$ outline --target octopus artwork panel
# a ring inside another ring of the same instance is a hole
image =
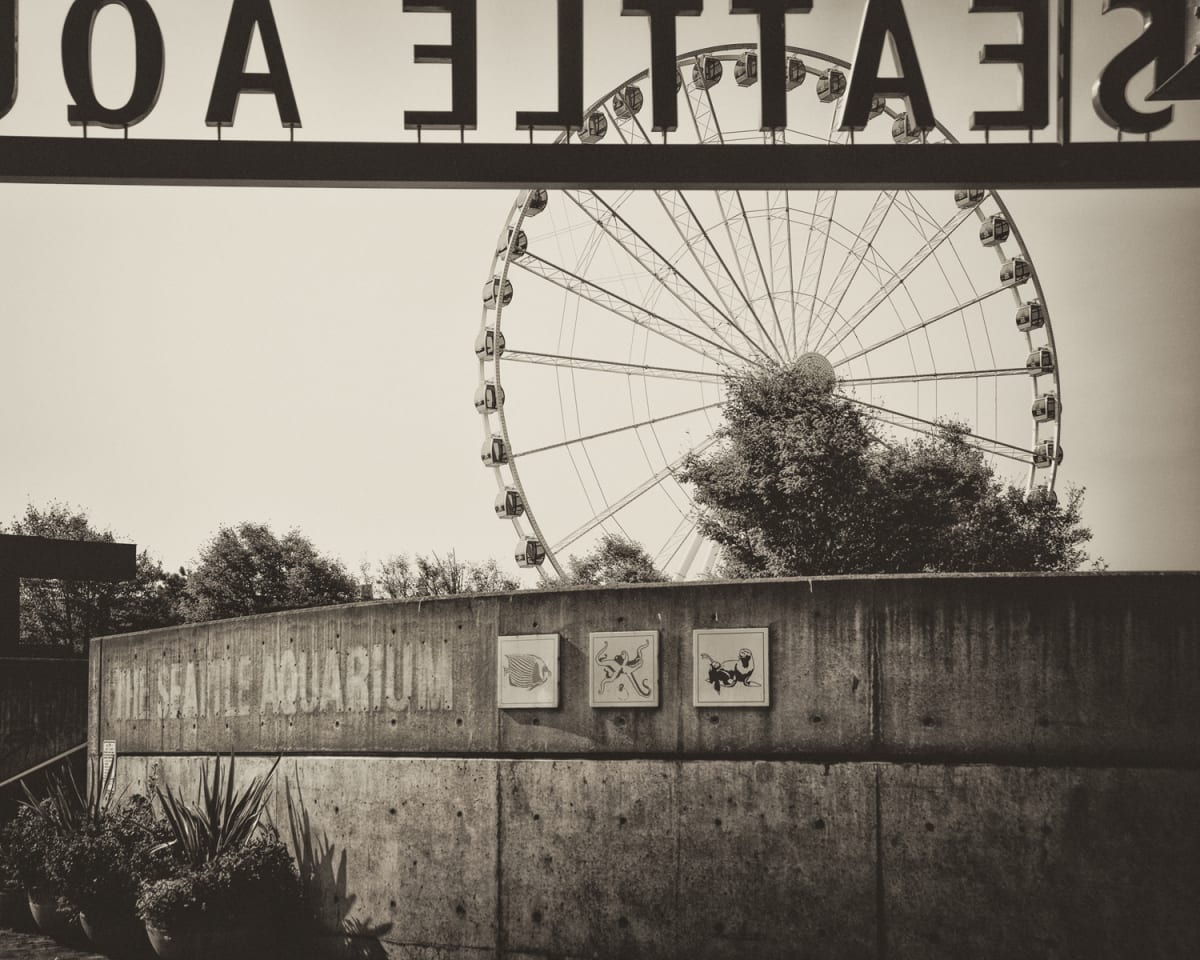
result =
[[[620,708],[659,707],[658,653],[659,643],[659,631],[629,632],[603,632],[591,633],[589,639],[589,701],[592,708],[616,707]]]
[[[557,634],[544,635],[500,636],[497,645],[497,704],[499,709],[557,708],[559,704],[559,638]]]
[[[698,707],[769,707],[769,632],[767,628],[694,630],[693,635],[693,704]]]

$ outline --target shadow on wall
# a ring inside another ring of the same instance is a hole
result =
[[[284,781],[292,846],[307,903],[316,928],[311,932],[316,954],[338,960],[386,960],[386,952],[380,940],[394,928],[391,922],[374,924],[368,919],[350,917],[358,896],[348,892],[347,853],[344,848],[338,853],[325,835],[316,836],[304,804],[298,776],[293,787],[292,779]]]

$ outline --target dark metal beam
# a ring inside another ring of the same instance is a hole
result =
[[[0,534],[0,577],[11,577],[35,579],[69,579],[115,581],[133,579],[136,572],[136,545],[110,542],[52,539],[40,537]]]
[[[437,188],[646,188],[947,189],[962,186],[1018,189],[1165,188],[1200,187],[1200,141],[1093,143],[886,145],[617,145],[404,143],[144,140],[0,137],[0,182],[84,184]]]
[[[21,578],[120,581],[133,579],[136,574],[136,545],[119,543],[54,539],[32,536],[0,534],[0,655],[11,652],[18,646],[20,631],[19,588]]]

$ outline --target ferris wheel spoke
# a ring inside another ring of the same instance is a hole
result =
[[[965,310],[1009,289],[1009,286],[1000,286],[964,301],[951,308],[921,322],[859,350],[833,364],[835,368],[841,367],[895,342],[927,328],[940,321],[960,314]],[[836,343],[831,350],[837,347]]]
[[[783,358],[778,345],[774,344],[772,336],[763,325],[752,305],[762,294],[770,294],[770,285],[740,190],[717,190],[715,195],[729,245],[734,252],[742,285],[739,289],[746,304],[767,341],[771,343]],[[724,145],[725,139],[719,117],[712,102],[711,89],[705,88],[692,115],[699,135],[699,117],[701,113],[706,117],[705,132],[700,142],[707,142],[714,134],[718,143]],[[780,338],[779,345],[787,346],[773,296],[767,296]],[[754,278],[761,282],[756,291]]]
[[[837,190],[820,190],[817,194],[809,222],[808,238],[802,263],[799,293],[802,306],[804,301],[809,301],[802,350],[808,350],[821,278],[838,194]],[[827,142],[831,144],[844,143],[847,133],[838,130],[839,109],[835,106],[831,119]],[[793,329],[793,350],[796,349],[796,331]]]
[[[834,317],[838,313],[850,286],[857,276],[865,258],[873,246],[880,229],[897,196],[897,191],[886,191],[877,196],[873,205],[847,254],[843,260],[835,279],[820,308],[814,326],[819,325],[821,329],[814,342],[819,345],[826,335]]]
[[[607,100],[603,106],[610,125],[617,130],[618,135],[624,144],[637,143],[650,143],[649,138],[636,115],[632,114],[627,118],[623,119],[617,116],[610,107]]]
[[[710,437],[687,451],[680,457],[660,470],[598,514],[569,534],[551,548],[557,553],[567,548],[669,478],[692,456],[701,454],[716,443],[716,438]]]
[[[686,579],[705,541],[703,537],[697,533],[694,537],[681,565],[679,576],[680,579]],[[695,526],[692,531],[695,533]]]
[[[802,349],[807,352],[814,318],[819,284],[833,219],[833,214],[836,204],[837,190],[820,190],[817,194],[809,222],[807,240],[801,267],[801,275],[799,287],[799,298],[802,305],[807,301],[807,314]]]
[[[790,308],[790,321],[789,328],[792,332],[791,350],[795,352],[796,298],[794,270],[790,190],[767,191],[768,244],[771,255],[771,286],[770,295],[772,302],[786,289]],[[788,348],[787,336],[781,332],[783,347]],[[786,143],[786,130],[779,135],[779,142]]]
[[[651,378],[719,384],[724,382],[725,376],[721,373],[690,369],[598,360],[565,355],[506,349],[502,356],[504,361],[575,369]]]
[[[754,340],[745,333],[730,314],[724,312],[689,280],[610,205],[595,192],[581,194],[574,191],[566,191],[567,196],[650,277],[656,281],[669,293],[736,357],[754,365],[762,365],[759,361],[750,359],[737,349],[721,331],[724,327],[732,327],[744,341],[767,360],[771,359]]]
[[[969,209],[959,211],[933,235],[927,239],[914,255],[847,320],[834,343],[829,347],[830,351],[837,349],[862,323],[906,281],[919,266],[936,253],[937,249],[953,234],[956,229],[972,215],[973,211]]]
[[[737,254],[740,272],[751,300],[757,300],[764,296],[772,312],[778,337],[778,341],[764,328],[763,334],[782,357],[781,348],[786,348],[786,338],[772,291],[770,281],[750,221],[741,191],[718,191],[718,201],[725,223],[725,227],[730,244]],[[726,204],[736,204],[736,214],[731,217],[726,210]],[[750,275],[758,277],[757,281],[751,282]]]
[[[684,326],[640,306],[616,293],[531,253],[513,262],[522,269],[642,328],[719,363],[721,353],[729,353],[746,361],[744,356],[726,345],[698,334]]]
[[[900,209],[907,209],[922,226],[914,225],[922,234],[927,236],[926,229],[935,233],[941,228],[941,224],[917,195],[911,191],[903,191],[904,201],[899,202]]]
[[[852,403],[864,408],[866,416],[879,423],[900,428],[930,437],[942,437],[947,425],[873,404],[847,395]],[[1027,465],[1033,461],[1034,451],[1002,441],[966,431],[963,436],[966,443],[985,454],[1002,457]]]
[[[773,349],[778,359],[782,359],[782,354],[766,329],[752,303],[745,271],[740,256],[737,264],[742,280],[741,285],[692,205],[681,191],[666,191],[658,194],[664,208],[697,264],[730,314],[736,313],[731,301],[740,300],[763,335],[764,343]],[[709,91],[686,85],[688,109],[698,141],[703,144],[715,140],[720,144],[723,139]],[[731,217],[719,190],[715,195],[730,248],[738,255],[738,245],[734,242],[730,228]]]
[[[719,408],[725,404],[721,401],[658,417],[630,423],[615,428],[586,435],[511,454],[513,459],[527,458],[538,454],[570,447],[574,445],[646,427]]]
[[[843,379],[838,382],[843,386],[863,386],[930,382],[1024,376],[1030,372],[1024,367],[930,373]]]
[[[666,541],[654,556],[654,564],[657,569],[664,572],[668,569],[683,546],[696,531],[695,511],[691,510],[683,514],[681,520],[668,537]]]
[[[749,307],[744,293],[738,285],[726,262],[686,197],[679,191],[657,192],[660,202],[696,265],[709,282],[722,306],[729,323],[768,360],[774,360],[761,343],[749,335],[735,319],[736,313],[727,296],[731,289]],[[761,321],[751,308],[750,313],[759,328],[763,329]]]

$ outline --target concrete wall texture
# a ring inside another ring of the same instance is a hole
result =
[[[209,755],[236,750],[243,778],[285,753],[273,801],[275,823],[288,824],[287,795],[304,803],[309,854],[326,924],[404,958],[551,957],[1187,957],[1200,953],[1200,574],[823,579],[574,590],[318,609],[107,638],[92,644],[90,747],[117,740],[119,779],[136,791],[163,780],[190,789]],[[712,627],[767,627],[770,633],[770,708],[714,710],[692,706],[692,630]],[[595,710],[588,705],[588,633],[644,629],[661,631],[660,708]],[[549,633],[561,636],[559,709],[496,710],[496,636]]]

